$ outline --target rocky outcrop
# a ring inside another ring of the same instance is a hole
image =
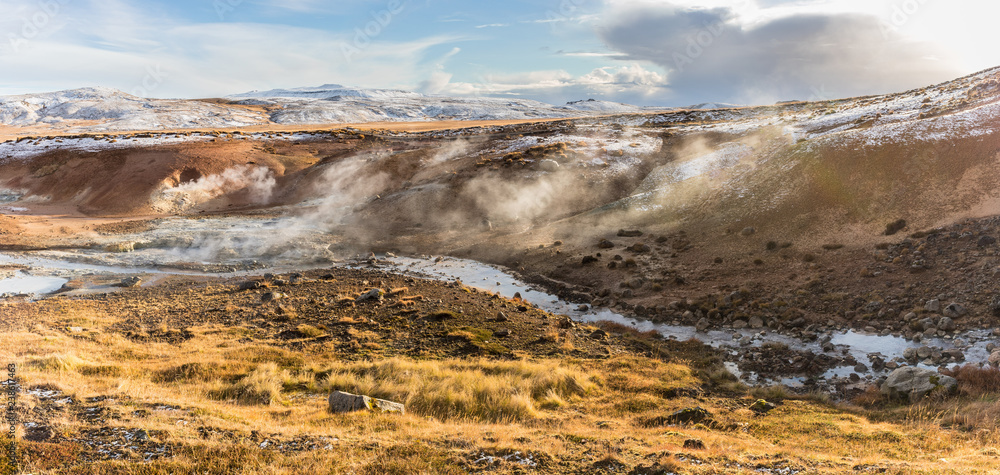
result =
[[[347,413],[361,411],[393,413],[405,414],[405,408],[404,404],[370,397],[362,395],[356,395],[339,391],[332,391],[328,400],[330,413]]]
[[[934,371],[913,367],[903,367],[892,372],[881,387],[882,394],[895,399],[906,399],[911,402],[916,402],[923,398],[933,391],[953,392],[957,386],[957,382],[954,378],[942,375]]]

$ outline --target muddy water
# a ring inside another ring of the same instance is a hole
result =
[[[18,295],[37,296],[47,294],[59,290],[68,280],[64,278],[55,277],[35,276],[20,272],[11,278],[0,279],[0,296],[7,295]]]

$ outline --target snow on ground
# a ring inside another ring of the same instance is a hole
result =
[[[320,87],[256,91],[233,95],[221,101],[145,99],[107,88],[87,88],[41,94],[0,96],[0,124],[21,127],[48,125],[83,132],[196,128],[238,127],[274,123],[286,125],[311,124],[446,120],[514,120],[564,118],[619,113],[635,113],[651,109],[625,104],[592,100],[572,102],[561,107],[524,99],[477,97],[462,98],[424,95],[410,91],[354,88],[335,85],[325,85]]]
[[[947,83],[901,93],[822,102],[789,104],[778,106],[659,114],[649,120],[649,124],[694,123],[686,129],[692,131],[712,131],[743,135],[769,126],[779,126],[796,139],[840,141],[853,142],[859,138],[864,145],[875,146],[889,142],[926,141],[979,136],[996,132],[995,119],[1000,108],[1000,68],[995,68]]]
[[[31,140],[11,141],[0,143],[0,164],[12,160],[25,160],[54,150],[68,150],[82,152],[94,152],[106,150],[166,145],[196,141],[209,141],[212,137],[208,135],[152,134],[148,137],[107,136],[100,138],[89,137],[81,138],[43,138]]]
[[[81,126],[85,130],[92,132],[126,130],[148,130],[205,127],[246,126],[268,123],[267,117],[260,112],[194,100],[167,100],[145,99],[107,88],[85,88],[42,94],[7,96],[0,96],[0,124],[25,127],[45,124],[49,125],[73,127],[74,122],[96,122],[97,125]]]
[[[680,108],[683,109],[700,110],[721,109],[727,109],[745,107],[740,105],[725,103],[712,102],[708,103],[703,103]]]
[[[277,89],[266,91],[253,91],[229,96],[230,99],[273,99],[280,98],[313,99],[360,98],[386,100],[394,100],[425,97],[421,94],[402,90],[368,89],[349,87],[333,84],[329,84],[317,87],[307,87],[288,89]]]
[[[314,133],[304,132],[291,133],[287,132],[265,132],[234,135],[196,132],[194,133],[153,133],[136,135],[132,134],[113,134],[91,137],[74,138],[64,137],[41,137],[28,140],[10,140],[0,144],[0,163],[12,160],[24,160],[56,150],[65,150],[81,152],[96,152],[106,150],[160,146],[194,142],[206,142],[227,135],[223,140],[270,140],[292,142],[312,140],[330,136],[325,132]]]
[[[569,102],[561,108],[565,109],[579,111],[607,113],[634,113],[646,111],[647,108],[627,104],[591,99],[585,100]]]
[[[650,136],[638,131],[630,129],[611,134],[599,127],[580,127],[578,131],[584,133],[560,134],[549,136],[529,136],[501,142],[498,146],[484,152],[488,154],[503,154],[525,150],[531,147],[552,145],[558,143],[566,143],[570,149],[590,158],[584,164],[592,166],[606,166],[609,173],[619,173],[641,161],[641,157],[654,153],[662,147],[662,138]]]

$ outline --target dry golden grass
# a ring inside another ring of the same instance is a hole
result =
[[[284,384],[291,379],[288,371],[282,370],[274,363],[267,363],[259,366],[237,382],[208,391],[209,398],[225,401],[233,401],[237,403],[249,405],[269,405],[279,400]]]
[[[578,367],[555,360],[541,362],[476,360],[410,361],[397,358],[370,363],[337,364],[332,367],[323,386],[325,390],[339,390],[402,402],[414,413],[444,420],[465,420],[495,422],[501,423],[527,420],[539,417],[538,407],[564,407],[568,400],[576,400],[595,391],[597,376],[583,371]]]
[[[477,358],[340,360],[332,352],[291,350],[267,341],[246,343],[248,328],[215,326],[191,327],[192,338],[174,343],[133,341],[111,330],[116,319],[81,304],[51,302],[31,327],[0,332],[0,360],[20,363],[19,376],[26,388],[55,388],[81,402],[96,396],[112,397],[98,404],[117,416],[96,422],[98,427],[144,428],[157,440],[175,447],[172,457],[146,463],[111,461],[78,464],[81,447],[73,443],[20,442],[23,467],[33,473],[241,473],[264,474],[319,473],[525,473],[594,473],[642,466],[681,473],[746,473],[746,467],[792,468],[803,473],[838,473],[884,469],[886,473],[989,473],[1000,461],[1000,434],[993,421],[998,415],[993,393],[914,406],[868,410],[830,405],[815,399],[794,399],[781,389],[763,389],[732,398],[704,392],[725,377],[696,371],[682,361],[668,363],[619,348],[607,359],[576,360],[558,356],[505,360]],[[358,414],[336,415],[327,412],[325,396],[333,388],[407,403],[407,415]],[[649,423],[684,407],[707,408],[712,420],[689,426],[665,426]],[[95,426],[68,412],[46,421],[60,437],[79,439]],[[271,440],[318,440],[326,449],[284,452],[261,446],[261,439],[251,439],[252,430]],[[755,415],[748,407],[760,396],[780,404],[766,416]],[[502,458],[518,453],[531,455],[533,469]],[[27,410],[44,406],[44,401],[24,394],[19,403]],[[702,440],[705,450],[683,448],[687,439]],[[67,331],[68,324],[85,328],[84,332]],[[179,410],[155,409],[164,404]],[[147,416],[134,415],[145,407]]]

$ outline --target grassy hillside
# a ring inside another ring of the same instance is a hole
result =
[[[748,389],[721,368],[718,354],[696,342],[672,342],[615,325],[577,326],[514,301],[465,287],[369,272],[338,271],[335,276],[314,274],[294,283],[268,281],[261,290],[239,291],[238,282],[180,281],[124,294],[4,305],[0,358],[19,363],[18,456],[24,473],[379,473],[989,473],[1000,460],[993,404],[997,396],[996,371],[960,375],[965,395],[908,406],[881,400],[874,392],[853,403],[835,403],[820,395],[793,396],[780,389]],[[332,388],[406,403],[407,414],[327,413],[326,396]],[[373,284],[397,289],[382,302],[357,302],[353,299]],[[760,397],[777,405],[764,415],[750,409]],[[265,292],[281,292],[283,299],[261,302]],[[497,329],[509,329],[509,337],[495,336]]]

